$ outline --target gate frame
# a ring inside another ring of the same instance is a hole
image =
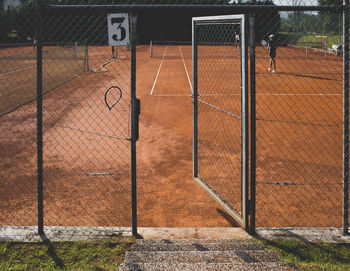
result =
[[[42,46],[42,39],[44,35],[44,31],[42,24],[45,14],[45,8],[55,6],[44,4],[45,0],[36,0],[36,20],[35,25],[37,36],[37,60],[36,76],[37,82],[36,98],[37,106],[36,111],[37,129],[37,151],[36,155],[37,161],[37,234],[41,236],[45,234],[44,227],[44,190],[45,180],[43,176],[44,167],[43,166],[43,113],[43,69]],[[131,7],[127,12],[129,16],[130,45],[131,47],[130,74],[130,111],[129,116],[131,125],[130,130],[130,156],[131,160],[130,167],[131,179],[130,177],[131,200],[131,223],[130,227],[133,236],[139,238],[137,223],[137,186],[136,143],[139,139],[139,127],[140,101],[136,96],[136,51],[137,41],[136,37],[137,31],[137,12]],[[82,5],[79,5],[75,8],[88,9],[96,9],[96,7],[91,5],[86,6]],[[62,5],[61,8],[73,8],[69,5]]]
[[[238,15],[223,15],[217,16],[195,17],[192,18],[192,50],[193,86],[193,179],[226,211],[227,211],[230,216],[234,218],[237,223],[247,231],[249,231],[249,200],[248,196],[249,188],[249,121],[248,92],[248,70],[247,37],[246,38],[247,23],[246,14],[240,14]],[[198,72],[197,68],[198,58],[196,29],[197,25],[216,24],[219,22],[234,22],[238,20],[241,28],[241,95],[242,93],[241,108],[242,117],[241,124],[241,135],[242,139],[241,143],[242,155],[242,160],[241,164],[242,168],[241,191],[242,196],[241,200],[242,206],[242,215],[233,209],[215,192],[212,189],[198,174]]]

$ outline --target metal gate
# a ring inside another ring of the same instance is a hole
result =
[[[193,103],[193,177],[243,228],[248,229],[248,101],[247,68],[247,51],[245,31],[245,15],[232,15],[230,16],[202,17],[193,18],[192,24],[193,62],[193,82],[194,86]]]
[[[73,44],[73,53],[84,49],[85,73],[78,76],[74,75],[70,81],[64,84],[64,88],[56,88],[44,97],[38,92],[38,128],[38,151],[43,150],[38,156],[39,174],[39,233],[43,225],[50,225],[108,227],[132,227],[134,235],[136,231],[136,160],[137,120],[139,103],[135,96],[136,46],[133,37],[135,33],[136,21],[132,14],[84,9],[78,10],[62,10],[53,9],[38,18],[46,19],[46,26],[41,29],[39,23],[38,40],[38,75],[43,77],[38,79],[38,91],[44,91],[52,78],[58,78],[64,67],[76,62],[79,56],[73,56],[71,61],[67,63],[59,59],[70,59],[68,52],[64,51],[65,44]],[[46,57],[47,52],[56,50],[55,63]],[[63,208],[55,210],[55,201],[60,201]],[[53,50],[45,43],[50,41],[55,42]],[[77,25],[77,29],[70,28],[72,20]],[[111,40],[119,42],[117,46],[111,44]],[[68,73],[72,73],[68,66]],[[69,201],[64,200],[68,197]]]
[[[93,7],[83,7],[76,9],[68,7],[46,7],[38,0],[38,5],[28,10],[32,17],[26,16],[18,17],[17,23],[20,30],[21,43],[3,45],[1,62],[3,83],[0,88],[5,97],[0,105],[0,114],[3,136],[6,127],[12,127],[7,132],[6,157],[0,164],[0,178],[4,188],[17,196],[13,201],[8,201],[0,220],[2,225],[33,227],[41,234],[57,230],[63,232],[72,230],[85,235],[116,232],[120,229],[126,232],[132,231],[136,236],[136,142],[138,138],[138,125],[139,103],[135,96],[136,46],[135,42],[136,16],[131,12],[127,13],[120,10],[100,10]],[[126,39],[125,44],[111,47],[108,41],[109,34],[108,30],[109,14],[124,14],[110,21],[114,27],[113,38],[118,41]],[[1,147],[6,145],[2,136]],[[2,196],[2,202],[6,202],[7,198]]]

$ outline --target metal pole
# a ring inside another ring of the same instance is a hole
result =
[[[251,149],[250,175],[251,180],[250,183],[250,204],[249,208],[250,216],[250,228],[249,230],[251,234],[255,234],[255,223],[256,201],[256,94],[255,67],[256,69],[255,60],[255,14],[251,13],[249,18],[250,32],[250,94],[250,131],[251,129],[250,140]]]
[[[242,134],[242,201],[243,205],[242,207],[243,221],[245,230],[248,230],[249,226],[249,168],[249,118],[248,91],[248,38],[245,30],[247,29],[248,23],[245,16],[241,26],[242,52],[243,57],[241,62],[242,72],[242,99],[242,128],[241,126]]]
[[[345,235],[349,234],[348,207],[349,173],[349,4],[348,0],[343,0],[343,4],[345,8],[343,10],[343,120],[344,124],[343,129],[343,201],[342,205],[343,221],[343,234]]]
[[[37,23],[36,28],[37,52],[37,190],[38,224],[38,234],[40,235],[44,233],[43,210],[43,143],[42,114],[42,31],[42,18],[43,14],[41,4],[41,0],[37,0],[37,7],[36,14],[37,18],[36,23]]]
[[[198,86],[197,75],[198,77],[197,70],[197,59],[198,55],[197,46],[196,27],[196,24],[193,20],[192,23],[192,50],[193,56],[192,60],[193,80],[193,177],[196,178],[198,177]]]
[[[138,139],[138,114],[136,105],[137,101],[136,96],[136,28],[137,18],[135,13],[131,11],[130,16],[131,14],[131,76],[131,120],[132,118],[131,127],[132,134],[131,143],[131,160],[132,182],[131,186],[132,190],[132,235],[137,237],[137,184],[136,179],[137,181],[136,170],[136,142]]]
[[[86,40],[85,55],[85,61],[86,65],[85,68],[87,68],[83,71],[89,71],[89,54],[88,41]]]
[[[196,4],[194,5],[188,4],[184,5],[174,4],[120,4],[92,5],[94,4],[86,5],[57,5],[47,4],[47,8],[58,9],[98,9],[107,10],[114,9],[125,10],[131,8],[135,10],[156,9],[167,9],[171,8],[178,9],[207,9],[221,11],[226,11],[226,13],[238,12],[242,13],[242,10],[249,11],[253,10],[257,10],[261,11],[265,10],[290,11],[339,11],[340,5],[306,6],[301,5],[299,6],[287,6],[265,5],[234,5],[230,4],[224,5],[220,4],[218,5],[212,4],[200,5]]]

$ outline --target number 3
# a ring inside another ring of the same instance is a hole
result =
[[[121,41],[125,39],[126,37],[126,30],[122,25],[123,21],[124,23],[125,18],[121,17],[119,18],[111,18],[111,23],[112,25],[117,24],[119,24],[117,28],[118,29],[120,29],[120,37],[119,39],[117,34],[114,34],[112,37],[113,40],[117,41]]]

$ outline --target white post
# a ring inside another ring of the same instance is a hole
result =
[[[75,42],[75,58],[77,58],[77,44],[79,43]]]
[[[150,42],[150,57],[152,57],[152,39]]]
[[[308,55],[308,47],[307,34],[306,37],[306,58]]]

